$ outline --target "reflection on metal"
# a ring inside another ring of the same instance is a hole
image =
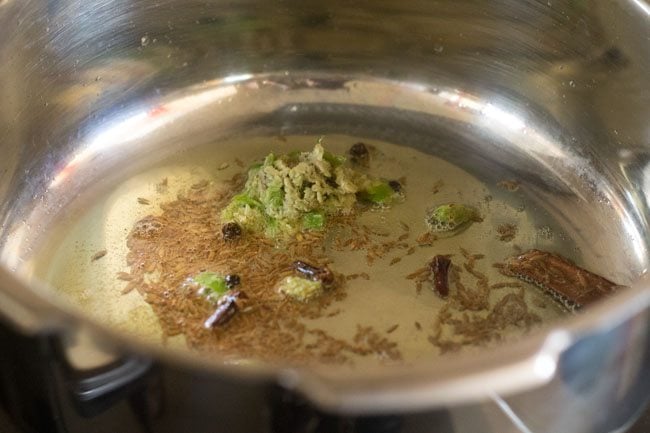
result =
[[[641,263],[648,263],[648,248],[641,240],[646,236],[644,232],[640,231],[638,224],[634,221],[641,221],[646,228],[647,226],[647,214],[642,212],[639,208],[626,206],[625,202],[632,203],[636,202],[637,198],[628,191],[626,194],[627,201],[616,200],[612,201],[612,205],[618,209],[621,216],[620,221],[622,224],[630,242],[631,254]],[[647,272],[647,267],[642,270],[642,273]]]
[[[546,378],[550,378],[554,375],[556,370],[557,364],[556,360],[552,357],[545,354],[542,354],[536,358],[534,367],[534,371],[538,376]]]
[[[507,402],[497,395],[495,393],[491,398],[502,411],[505,416],[510,420],[520,433],[535,433],[530,429],[529,429],[523,421],[514,411]]]
[[[232,75],[226,76],[223,80],[224,83],[231,84],[237,83],[241,82],[246,81],[254,77],[254,75],[250,74],[234,74]]]
[[[507,112],[491,104],[487,104],[482,111],[488,118],[497,122],[498,124],[512,130],[521,131],[526,127],[525,123],[519,118],[515,115]]]
[[[646,0],[629,0],[638,7],[639,10],[649,16],[650,16],[650,6],[647,2]]]
[[[144,137],[159,129],[169,125],[187,114],[211,104],[232,96],[236,93],[236,87],[232,85],[222,86],[219,81],[205,84],[204,89],[198,89],[186,96],[132,115],[110,127],[100,130],[95,137],[87,144],[81,146],[81,150],[75,153],[71,159],[54,177],[49,187],[55,188],[73,174],[83,164],[91,160],[103,152],[116,152],[122,146]],[[227,77],[223,82],[229,82]]]
[[[458,91],[451,92],[446,90],[441,90],[437,95],[445,100],[452,106],[457,106],[459,110],[468,112],[476,116],[484,116],[486,119],[486,127],[494,130],[498,132],[503,128],[516,133],[522,134],[526,136],[525,142],[519,144],[525,146],[529,152],[533,154],[538,153],[547,157],[562,158],[567,158],[570,156],[563,149],[554,142],[546,138],[533,127],[526,124],[516,112],[512,112],[498,106],[490,102],[485,102],[476,96]]]

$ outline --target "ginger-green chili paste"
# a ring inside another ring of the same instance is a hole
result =
[[[399,196],[399,192],[395,191],[386,180],[374,178],[360,171],[343,156],[333,154],[325,150],[319,141],[309,153],[296,151],[281,155],[269,154],[261,164],[254,165],[249,169],[246,183],[242,192],[234,196],[221,214],[221,218],[224,223],[235,222],[242,226],[246,231],[260,233],[272,238],[290,235],[303,230],[318,230],[324,227],[328,216],[350,214],[359,201],[379,205],[388,205]]]

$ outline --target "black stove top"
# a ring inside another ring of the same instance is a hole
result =
[[[352,430],[348,429],[347,431],[362,431],[375,433],[390,432],[400,432],[399,427],[397,430],[394,428],[399,426],[399,421],[387,419],[382,422],[375,420],[374,424],[371,422],[364,425],[357,425],[357,430]],[[20,429],[13,423],[4,408],[0,408],[0,433],[27,433],[29,430]],[[648,410],[624,433],[650,433],[650,410]],[[330,432],[346,431],[340,429],[339,422],[330,421],[329,427],[333,427]],[[420,420],[422,429],[417,429],[422,432],[427,431],[428,420]]]
[[[144,374],[141,379],[135,380],[129,392],[118,395],[107,394],[98,400],[88,393],[107,384],[81,382],[65,375],[50,342],[18,336],[0,325],[0,402],[0,433],[101,433],[108,432],[131,433],[187,432],[270,433],[457,433],[457,425],[446,410],[406,415],[362,417],[343,417],[325,414],[294,395],[273,386],[247,386],[238,382],[215,385],[196,373],[185,374],[152,368],[153,374]],[[650,411],[648,409],[626,433],[650,433]],[[193,418],[192,413],[209,414],[202,419]]]

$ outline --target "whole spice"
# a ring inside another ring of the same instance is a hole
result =
[[[229,274],[225,276],[225,282],[228,288],[232,289],[240,284],[240,278],[238,275],[234,274]]]
[[[388,185],[393,191],[397,193],[401,192],[402,188],[402,186],[400,182],[396,180],[390,180],[388,183]]]
[[[579,309],[585,305],[593,303],[603,298],[622,287],[602,277],[577,266],[570,261],[558,255],[548,252],[532,249],[520,255],[509,258],[505,263],[499,266],[501,273],[507,276],[515,277],[539,287],[553,298],[571,311]]]
[[[229,241],[236,240],[241,236],[242,232],[240,225],[235,222],[228,222],[222,226],[222,232],[224,240]]]
[[[447,257],[443,255],[436,255],[429,265],[433,275],[433,288],[436,293],[443,297],[447,297],[449,293],[448,272],[452,261]]]
[[[107,250],[104,249],[95,253],[91,258],[91,261],[96,261],[102,258],[107,255]]]
[[[310,264],[303,261],[298,260],[298,261],[293,262],[293,267],[296,272],[305,278],[309,279],[313,281],[318,281],[322,283],[324,287],[332,286],[334,282],[334,275],[328,267],[318,267]]]
[[[498,235],[498,239],[502,241],[507,242],[512,241],[515,237],[517,233],[517,226],[513,224],[507,223],[506,224],[502,224],[498,226],[496,230]]]
[[[369,158],[369,153],[367,148],[365,144],[359,141],[350,147],[349,152],[350,156],[353,163],[363,165],[367,165]]]
[[[200,296],[213,303],[217,303],[223,295],[227,293],[230,288],[225,277],[218,273],[208,271],[204,271],[192,277],[190,280],[199,287],[197,293]]]
[[[244,293],[239,291],[233,291],[222,296],[217,303],[217,307],[213,314],[204,322],[204,327],[209,329],[216,326],[220,326],[226,323],[236,314],[239,309],[237,303],[238,299],[246,297]]]
[[[296,300],[302,302],[308,302],[319,297],[323,292],[323,285],[320,281],[316,281],[296,276],[286,276],[280,283],[278,287],[279,292]]]
[[[481,222],[482,220],[478,212],[474,208],[460,204],[451,203],[441,205],[427,211],[425,221],[431,233],[446,232],[456,232],[474,222]]]

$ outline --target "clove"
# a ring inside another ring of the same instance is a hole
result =
[[[217,307],[213,314],[204,322],[204,327],[209,329],[214,327],[223,325],[229,321],[236,314],[239,309],[237,302],[241,299],[245,299],[246,295],[240,291],[231,291],[221,297],[217,303]]]
[[[429,265],[433,275],[433,290],[443,298],[448,296],[449,292],[448,272],[452,261],[446,256],[442,255],[435,255]]]
[[[303,277],[310,280],[314,281],[318,281],[322,283],[323,287],[327,288],[332,286],[334,283],[334,275],[330,269],[326,266],[322,267],[318,267],[307,263],[303,261],[297,260],[292,265],[294,270]]]

